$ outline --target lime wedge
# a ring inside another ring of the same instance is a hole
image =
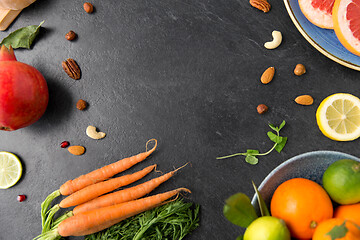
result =
[[[13,154],[8,152],[3,151],[1,152],[0,153],[0,189],[6,189],[11,187],[17,183],[21,177],[22,173],[22,165],[19,159],[16,155]]]

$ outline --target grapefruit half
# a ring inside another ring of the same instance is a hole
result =
[[[354,54],[360,56],[360,0],[336,0],[334,6],[333,11],[333,15],[334,29],[337,36],[339,40],[345,48]]]
[[[333,29],[333,23],[332,12],[335,0],[298,0],[299,5],[302,12],[307,19],[312,23],[320,28]]]

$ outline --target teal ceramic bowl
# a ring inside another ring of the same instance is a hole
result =
[[[360,71],[360,57],[353,54],[346,49],[340,42],[337,38],[335,32],[332,30],[319,28],[308,21],[301,11],[297,0],[284,0],[284,4],[291,19],[298,30],[308,42],[320,52],[326,56],[334,61],[347,67],[355,70]]]
[[[290,179],[299,177],[308,179],[316,182],[322,185],[322,176],[325,171],[329,165],[338,160],[343,159],[352,159],[360,162],[360,159],[354,156],[345,153],[332,151],[315,151],[302,154],[294,157],[286,161],[274,169],[263,181],[258,187],[260,193],[270,210],[270,202],[273,194],[275,190],[279,185],[285,181]],[[260,217],[260,212],[255,194],[251,201]]]

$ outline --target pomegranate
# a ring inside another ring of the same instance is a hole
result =
[[[48,102],[49,95],[46,81],[40,72],[32,66],[17,61],[11,46],[7,48],[3,45],[0,50],[0,130],[10,131],[25,127],[37,121],[45,112]]]

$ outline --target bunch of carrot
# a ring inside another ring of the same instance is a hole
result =
[[[66,182],[57,190],[48,196],[42,204],[41,214],[42,218],[42,234],[33,239],[44,240],[52,240],[60,237],[73,236],[82,236],[97,232],[109,227],[125,219],[168,202],[170,198],[178,195],[181,191],[190,192],[187,188],[181,188],[155,195],[141,198],[172,177],[180,168],[136,186],[110,193],[108,193],[120,187],[128,185],[142,178],[156,168],[156,164],[145,168],[137,172],[108,180],[113,176],[128,169],[134,165],[146,159],[157,148],[157,139],[150,139],[146,145],[146,151],[131,157],[120,160],[72,180]],[[72,211],[66,213],[55,221],[53,221],[54,214],[61,208],[66,208],[76,206]],[[49,210],[52,200],[61,195],[70,195],[54,206]],[[148,150],[148,143],[154,141],[155,145],[152,149]]]

